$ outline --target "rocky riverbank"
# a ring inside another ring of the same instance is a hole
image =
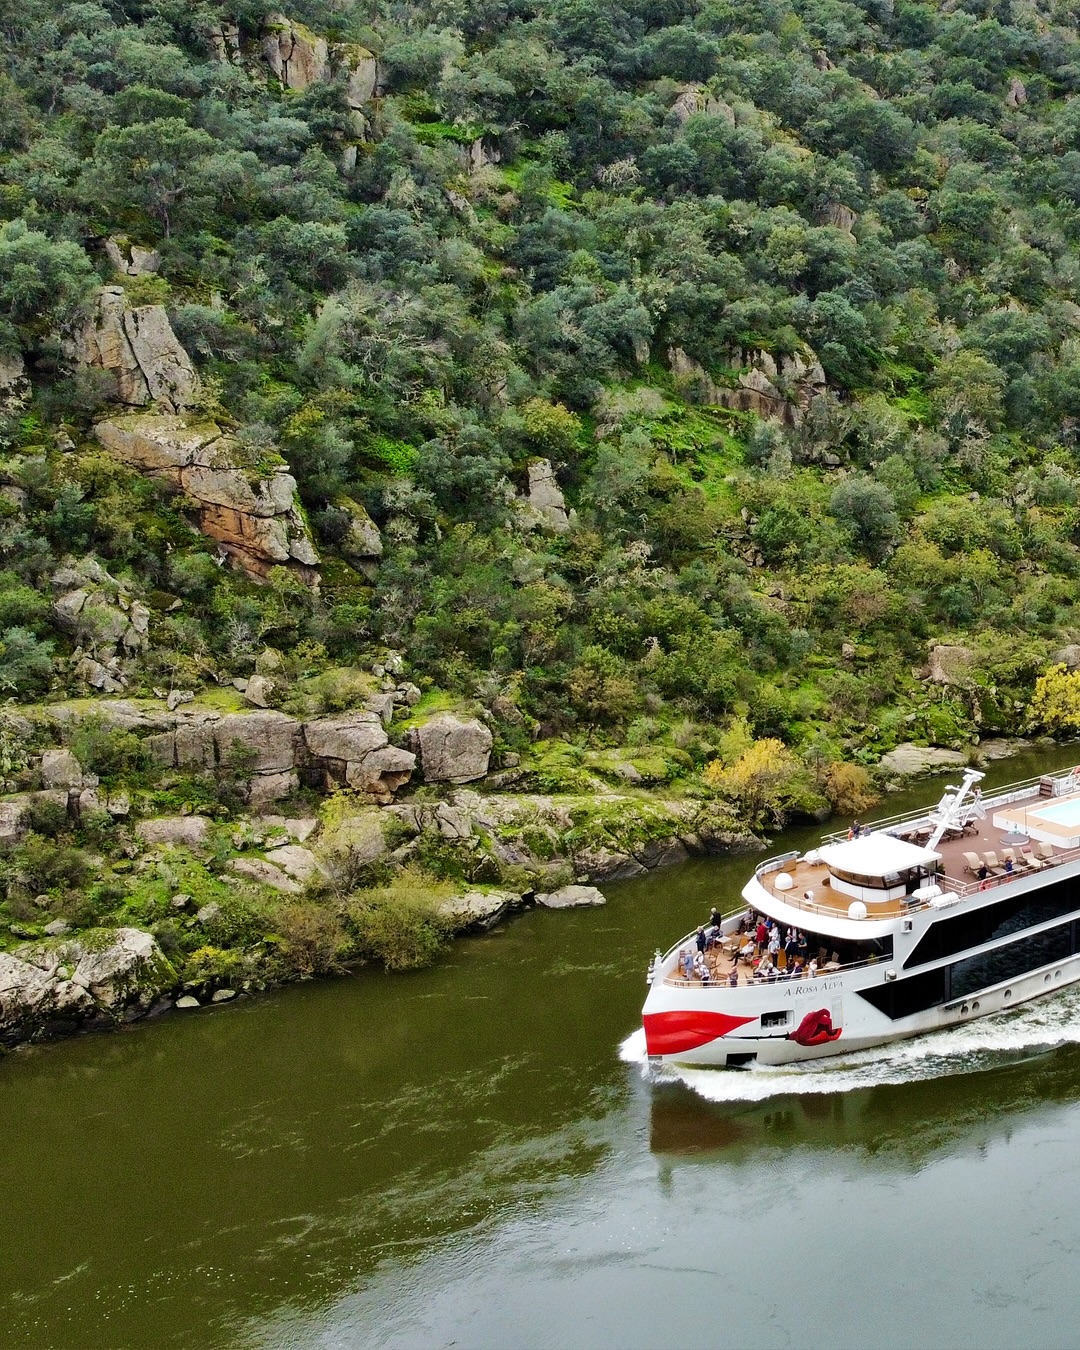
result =
[[[224,1002],[268,986],[376,962],[393,971],[426,964],[452,937],[496,924],[524,908],[604,903],[594,883],[631,878],[696,856],[759,849],[764,841],[743,823],[733,802],[695,788],[693,777],[663,782],[676,752],[655,747],[599,751],[537,750],[524,761],[500,748],[482,712],[425,706],[391,657],[367,679],[362,707],[313,715],[251,704],[274,689],[270,661],[227,697],[100,698],[26,707],[0,718],[8,792],[0,797],[0,858],[8,898],[0,930],[0,1045],[114,1025],[166,1010]],[[887,786],[966,761],[971,752],[904,744],[881,762],[878,782]],[[71,613],[95,606],[112,614],[102,580],[79,576],[87,593]],[[979,746],[980,757],[1000,759],[1026,743],[1001,740]],[[113,605],[128,630],[136,633],[138,616]]]
[[[285,982],[377,961],[394,970],[422,964],[458,934],[484,929],[525,908],[603,904],[593,882],[637,876],[695,855],[760,847],[760,839],[740,827],[727,804],[587,779],[588,791],[542,793],[502,791],[510,772],[487,772],[491,738],[481,722],[440,712],[397,736],[416,750],[392,745],[377,708],[303,720],[270,709],[228,713],[203,707],[154,708],[128,700],[101,700],[88,715],[80,704],[53,705],[19,720],[25,755],[19,791],[0,798],[0,825],[13,921],[0,954],[0,1045],[120,1024],[175,1007],[191,1009]],[[95,756],[99,767],[134,745],[137,765],[103,775],[79,759]],[[403,796],[398,778],[410,778],[415,764],[425,781]],[[286,778],[291,794],[277,814],[268,808]],[[60,734],[68,744],[45,745]]]

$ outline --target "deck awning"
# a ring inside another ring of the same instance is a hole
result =
[[[855,839],[824,846],[817,850],[819,858],[832,870],[860,876],[886,877],[941,861],[940,853],[881,832],[875,832]]]

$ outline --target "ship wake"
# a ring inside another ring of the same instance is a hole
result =
[[[621,1060],[640,1066],[644,1077],[657,1084],[680,1082],[707,1100],[720,1102],[757,1101],[790,1094],[828,1094],[984,1071],[1037,1056],[1064,1045],[1080,1044],[1080,992],[1079,988],[966,1024],[873,1049],[785,1066],[753,1066],[744,1070],[706,1069],[667,1066],[649,1069],[642,1029],[633,1033],[618,1047]]]

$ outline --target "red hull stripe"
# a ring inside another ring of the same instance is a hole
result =
[[[697,1048],[723,1036],[756,1019],[700,1010],[674,1010],[644,1015],[643,1020],[648,1055],[669,1055]]]

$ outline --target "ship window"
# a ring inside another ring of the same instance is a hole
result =
[[[1039,891],[1009,898],[935,922],[922,937],[904,963],[906,969],[922,965],[1080,911],[1080,901],[1075,880],[1071,879]]]
[[[958,961],[950,966],[951,982],[950,998],[962,997],[986,987],[1018,977],[1026,972],[1068,957],[1072,950],[1072,926],[1067,924],[1020,940],[1005,947]]]
[[[945,1002],[948,996],[946,980],[947,967],[894,981],[872,989],[858,991],[861,996],[891,1019],[899,1019]]]
[[[779,1011],[775,1012],[763,1013],[760,1020],[762,1029],[785,1026],[789,1020],[789,1013],[786,1011]]]
[[[1014,942],[990,952],[978,954],[928,972],[921,973],[871,989],[858,991],[861,996],[891,1019],[899,1019],[951,1000],[963,998],[990,986],[1014,979],[1040,967],[1063,959],[1080,949],[1080,924],[1068,923]],[[978,1011],[978,1003],[974,1002],[971,1011]]]

